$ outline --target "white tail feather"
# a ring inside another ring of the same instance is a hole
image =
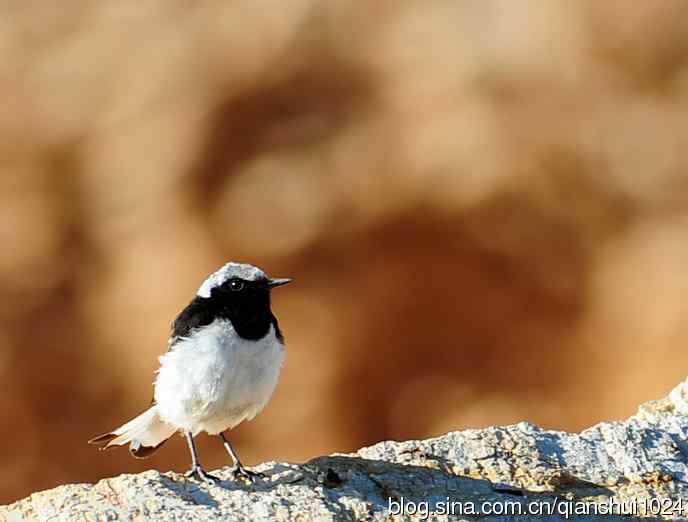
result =
[[[163,422],[160,418],[156,406],[153,406],[143,413],[112,432],[116,437],[108,442],[106,448],[118,445],[124,445],[131,442],[130,447],[132,451],[137,451],[140,447],[147,447],[152,448],[159,445],[173,435],[176,430],[175,428]]]

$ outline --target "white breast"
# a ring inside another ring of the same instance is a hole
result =
[[[211,325],[201,328],[188,338],[178,342],[171,350],[159,358],[161,364],[155,384],[155,399],[160,416],[167,423],[177,428],[190,431],[195,435],[202,431],[215,434],[252,418],[265,406],[276,386],[284,356],[283,346],[276,336],[273,325],[265,337],[257,341],[245,340],[238,336],[228,320],[216,320]]]

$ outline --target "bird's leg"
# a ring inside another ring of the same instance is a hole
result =
[[[191,455],[192,461],[192,467],[186,474],[187,477],[194,477],[198,479],[209,483],[213,483],[220,480],[218,478],[206,472],[199,463],[196,449],[192,433],[186,430],[185,434]]]
[[[247,480],[250,482],[257,478],[265,478],[264,474],[257,472],[250,471],[243,466],[237,454],[232,445],[221,431],[218,436],[222,439],[225,448],[233,460],[234,464],[233,473],[236,479],[242,478]]]

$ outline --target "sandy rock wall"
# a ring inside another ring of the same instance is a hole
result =
[[[169,322],[193,294],[204,275],[229,258],[254,261],[277,275],[294,276],[299,283],[274,297],[290,354],[276,397],[262,416],[233,435],[245,461],[303,459],[389,439],[421,438],[461,428],[531,420],[547,427],[578,429],[605,418],[620,418],[685,375],[688,366],[686,313],[688,117],[686,3],[556,2],[534,6],[504,2],[379,2],[366,7],[342,1],[250,2],[68,2],[7,2],[0,7],[0,290],[0,398],[3,474],[0,478],[0,500],[11,501],[38,489],[151,467],[182,469],[188,460],[181,440],[148,462],[134,462],[123,452],[99,456],[83,442],[141,410],[149,400],[157,355],[164,350]],[[207,462],[217,467],[226,461],[221,448],[201,440]]]

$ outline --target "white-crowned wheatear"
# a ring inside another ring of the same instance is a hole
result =
[[[230,262],[208,277],[202,284],[193,300],[173,321],[168,351],[159,358],[160,365],[154,385],[154,397],[151,407],[142,414],[113,431],[88,441],[104,449],[129,444],[131,454],[138,458],[147,458],[178,430],[185,435],[191,454],[192,466],[187,475],[206,481],[217,480],[203,469],[199,462],[193,437],[201,432],[219,436],[235,464],[234,475],[250,480],[258,474],[246,470],[223,432],[253,417],[263,409],[275,389],[284,357],[283,337],[270,305],[270,289],[289,283],[291,279],[271,279],[260,269],[252,265]]]

